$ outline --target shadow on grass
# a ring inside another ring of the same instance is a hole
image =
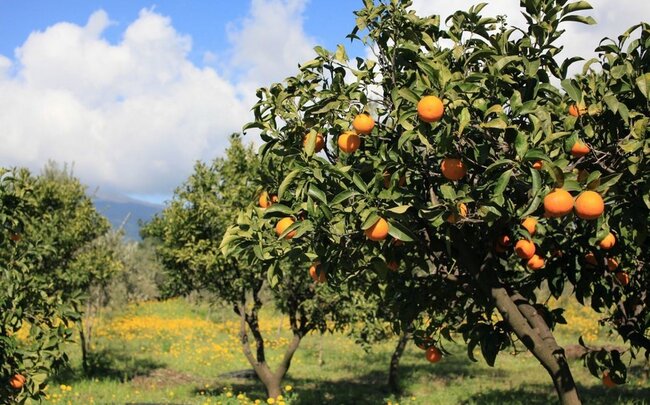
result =
[[[52,382],[69,384],[89,379],[106,380],[125,382],[130,380],[137,376],[144,376],[148,375],[153,371],[165,367],[166,364],[157,362],[147,358],[137,358],[110,348],[106,348],[89,354],[89,366],[87,374],[81,367],[75,367],[69,366],[62,369],[52,378]]]
[[[485,404],[544,405],[558,402],[556,394],[554,390],[550,389],[548,385],[533,385],[527,384],[517,389],[498,389],[490,390],[476,394],[462,403],[467,405],[474,404]],[[644,387],[633,387],[629,386],[612,389],[608,389],[604,387],[590,387],[578,386],[578,392],[584,404],[607,405],[623,403],[644,404],[649,403],[650,399],[650,388]]]

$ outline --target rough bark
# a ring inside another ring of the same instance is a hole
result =
[[[488,256],[481,266],[474,256],[466,252],[458,257],[462,265],[472,272],[478,285],[492,300],[504,319],[510,326],[515,334],[546,370],[550,375],[561,403],[565,405],[577,405],[581,403],[564,351],[556,342],[548,326],[543,318],[525,298],[516,292],[509,292],[499,279],[496,273],[490,266]]]
[[[240,339],[244,355],[253,368],[258,377],[265,387],[269,398],[275,398],[282,394],[281,383],[287,372],[291,364],[292,359],[299,346],[301,340],[305,333],[304,329],[304,325],[301,321],[301,327],[295,322],[296,316],[295,312],[291,311],[290,315],[292,326],[293,337],[285,351],[283,358],[280,362],[276,370],[272,371],[265,358],[265,351],[263,338],[259,329],[258,312],[262,304],[255,292],[253,295],[254,304],[251,310],[247,313],[245,302],[238,303],[235,308],[240,317]],[[256,343],[256,353],[254,356],[251,349],[248,334],[249,329]]]
[[[398,395],[401,391],[399,383],[399,363],[404,352],[406,346],[410,338],[410,333],[406,332],[401,332],[398,342],[394,351],[392,355],[389,367],[388,380],[388,385],[391,392]]]

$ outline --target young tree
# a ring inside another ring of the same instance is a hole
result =
[[[593,19],[575,13],[592,7],[585,1],[551,0],[521,0],[526,26],[509,28],[504,18],[482,17],[483,4],[453,14],[442,28],[439,16],[421,18],[409,9],[411,1],[365,1],[350,38],[362,41],[376,56],[350,62],[342,45],[333,53],[317,46],[318,57],[301,65],[298,75],[259,90],[254,121],[245,127],[260,129],[264,144],[260,149],[265,161],[289,174],[275,190],[281,203],[269,207],[257,228],[269,221],[285,224],[278,241],[257,247],[257,254],[267,259],[307,255],[318,261],[334,287],[360,278],[368,291],[387,295],[395,304],[391,308],[397,330],[407,331],[416,320],[416,342],[429,347],[426,357],[433,362],[440,360],[441,340],[459,332],[467,342],[469,357],[478,345],[486,361],[492,366],[499,351],[522,343],[548,372],[563,404],[580,402],[564,351],[552,336],[555,325],[563,322],[562,309],[548,310],[539,287],[545,285],[556,298],[570,285],[577,300],[598,310],[631,346],[631,356],[650,347],[648,335],[648,229],[650,201],[648,197],[648,162],[649,25],[635,27],[641,36],[627,43],[633,29],[621,36],[617,44],[602,43],[597,72],[588,69],[574,79],[566,79],[568,67],[580,58],[571,57],[559,64],[557,42],[567,22],[594,23]],[[587,355],[587,366],[608,385],[625,382],[625,368],[619,352],[600,350]],[[281,282],[292,275],[271,267],[268,274]],[[400,263],[397,274],[385,270],[392,261]],[[418,314],[427,314],[428,323],[417,323]]]
[[[157,250],[168,273],[167,295],[185,294],[194,290],[207,290],[217,298],[230,304],[240,319],[240,335],[243,353],[266,388],[269,396],[274,398],[281,394],[281,382],[303,337],[312,330],[323,330],[327,328],[326,315],[332,312],[332,304],[319,299],[318,288],[307,274],[307,269],[295,271],[294,262],[281,260],[273,265],[278,269],[294,269],[293,276],[285,278],[283,284],[278,284],[272,270],[267,278],[265,257],[258,256],[260,246],[254,246],[243,255],[221,254],[220,245],[227,228],[237,220],[240,230],[263,237],[263,233],[249,226],[258,223],[258,210],[252,207],[260,195],[259,184],[271,178],[269,174],[260,172],[259,162],[251,147],[245,147],[238,136],[233,136],[225,158],[215,159],[211,165],[196,163],[194,172],[184,184],[176,190],[174,197],[164,210],[142,229],[143,237],[158,239]],[[275,305],[289,317],[291,330],[293,336],[280,363],[273,370],[267,361],[264,341],[259,325],[259,311],[265,303],[263,296],[267,283],[273,286],[271,294]],[[255,344],[251,350],[250,340]]]

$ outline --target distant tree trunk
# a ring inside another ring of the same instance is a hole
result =
[[[389,367],[388,380],[388,385],[391,392],[398,395],[401,391],[399,383],[399,363],[404,352],[406,346],[412,335],[408,332],[402,332],[399,337],[398,342],[394,351],[392,355]]]
[[[321,367],[324,365],[323,352],[323,333],[321,333],[319,337],[319,343],[318,358],[317,363],[318,361],[318,366]]]
[[[88,353],[88,349],[85,331],[85,327],[83,319],[80,319],[78,324],[79,328],[80,343],[82,355],[82,367],[84,374],[88,375],[89,371]]]

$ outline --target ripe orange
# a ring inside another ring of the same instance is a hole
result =
[[[262,208],[267,208],[271,206],[274,203],[278,201],[276,194],[271,196],[265,191],[260,194],[258,201],[259,206]]]
[[[24,385],[26,381],[26,379],[23,375],[19,374],[16,374],[10,378],[9,384],[12,388],[17,390],[21,389]]]
[[[340,149],[344,152],[349,153],[353,153],[359,148],[361,141],[360,136],[353,132],[347,131],[340,135],[338,139],[338,145]]]
[[[497,240],[497,242],[500,246],[505,247],[510,246],[511,242],[510,237],[507,235],[501,235]]]
[[[581,115],[586,113],[587,112],[587,108],[583,106],[579,107],[575,104],[571,104],[568,109],[568,113],[573,116],[575,117],[579,117]]]
[[[463,203],[459,203],[457,206],[458,214],[457,216],[456,212],[452,212],[447,218],[447,222],[452,223],[452,224],[458,222],[461,218],[465,218],[467,215],[468,210],[466,205]]]
[[[571,155],[577,158],[579,158],[586,155],[590,152],[590,148],[587,145],[580,141],[576,141],[573,145],[571,149]]]
[[[612,379],[609,373],[609,371],[605,371],[603,372],[602,381],[603,385],[608,388],[612,388],[614,387],[618,385],[612,380]]]
[[[544,197],[543,203],[546,216],[551,217],[560,217],[566,215],[571,212],[574,206],[574,202],[573,198],[569,192],[560,188],[556,188]]]
[[[522,221],[522,226],[528,231],[531,236],[535,234],[538,221],[533,217],[528,217]]]
[[[442,160],[441,166],[442,174],[446,179],[454,181],[459,180],[465,176],[467,171],[465,166],[463,162],[459,159],[453,158],[446,158]]]
[[[619,265],[618,261],[614,258],[607,258],[607,267],[609,271],[613,271],[617,269]]]
[[[375,126],[375,121],[368,113],[363,113],[356,116],[353,121],[352,125],[357,134],[369,134]]]
[[[620,272],[615,273],[616,278],[622,286],[625,286],[629,284],[630,280],[629,274],[625,273],[627,272]]]
[[[543,166],[543,161],[539,160],[537,161],[535,161],[532,166],[534,170],[541,170]]]
[[[444,113],[444,107],[443,103],[441,99],[435,96],[425,96],[418,102],[417,107],[418,115],[419,119],[425,122],[429,123],[439,121],[442,117]]]
[[[325,141],[323,135],[319,133],[316,136],[315,146],[314,149],[314,153],[318,153],[319,152],[323,149],[325,145]],[[303,146],[305,149],[307,145],[308,135],[307,133],[303,138]]]
[[[392,260],[388,262],[387,265],[388,268],[393,271],[397,271],[399,268],[399,264],[397,261],[393,260]]]
[[[532,258],[536,251],[535,245],[531,240],[521,239],[516,243],[515,248],[516,253],[520,258],[528,260],[528,259]]]
[[[575,201],[575,211],[578,216],[583,219],[590,220],[596,219],[602,215],[604,211],[604,202],[601,196],[596,192],[589,190],[581,193]]]
[[[532,270],[538,270],[542,268],[544,266],[545,262],[544,258],[543,258],[536,254],[534,254],[528,261],[526,266]]]
[[[592,252],[590,252],[585,255],[585,262],[590,265],[597,266],[598,264],[597,260],[595,256]]]
[[[391,174],[389,172],[386,171],[382,174],[384,187],[386,189],[390,187]],[[404,186],[406,181],[406,177],[404,176],[400,176],[398,180],[398,184],[399,188]]]
[[[616,239],[614,234],[610,232],[610,233],[603,238],[599,243],[600,248],[604,250],[608,250],[612,248],[615,244],[616,243]]]
[[[292,218],[288,217],[284,217],[286,218],[282,218],[276,225],[276,228],[275,228],[277,236],[279,236],[288,228],[292,225],[293,225],[295,221]],[[294,230],[285,235],[284,239],[290,239],[294,237],[296,233],[296,231]]]
[[[11,233],[9,237],[10,239],[11,240],[15,242],[19,242],[22,238],[20,234],[16,233]]]
[[[326,275],[325,271],[320,271],[320,274],[318,271],[318,267],[320,263],[315,263],[311,265],[309,269],[309,273],[311,277],[315,282],[320,283],[325,283],[327,278],[326,279]]]
[[[369,228],[364,231],[365,235],[370,239],[374,241],[379,241],[383,240],[387,237],[389,228],[388,222],[384,218],[379,218],[376,223]]]
[[[434,363],[436,363],[440,361],[442,357],[442,354],[440,350],[433,346],[431,346],[426,349],[426,358],[429,362]]]

